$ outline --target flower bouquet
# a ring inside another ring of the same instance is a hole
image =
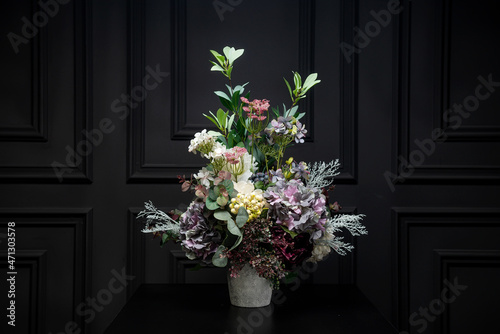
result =
[[[141,231],[160,237],[161,245],[171,240],[180,243],[188,258],[201,264],[222,267],[228,266],[230,279],[238,277],[243,270],[251,270],[275,288],[279,287],[280,280],[291,274],[305,261],[320,261],[333,250],[343,256],[354,247],[344,241],[339,232],[345,227],[354,237],[368,233],[361,223],[362,215],[338,214],[340,207],[337,202],[329,203],[329,191],[333,190],[333,177],[338,175],[339,161],[308,163],[291,158],[285,159],[285,150],[292,145],[303,143],[307,131],[301,121],[305,113],[299,112],[297,104],[311,88],[320,82],[316,73],[311,74],[303,81],[299,73],[293,73],[293,86],[284,78],[291,100],[291,107],[272,108],[268,99],[250,100],[250,94],[245,90],[248,83],[241,85],[232,85],[232,73],[235,60],[243,54],[244,50],[225,46],[222,55],[212,50],[214,58],[211,70],[220,72],[228,79],[227,92],[215,91],[224,108],[205,116],[214,124],[218,131],[203,131],[196,133],[189,146],[189,152],[198,153],[208,161],[207,165],[189,179],[179,176],[183,191],[194,191],[194,199],[185,212],[176,210],[166,213],[159,210],[150,202],[145,202],[145,209],[139,213],[138,218],[145,218],[145,228]]]

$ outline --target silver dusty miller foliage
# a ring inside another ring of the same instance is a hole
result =
[[[355,247],[349,243],[343,242],[343,237],[335,235],[336,232],[340,232],[345,228],[354,236],[366,235],[368,232],[365,227],[361,222],[361,221],[365,215],[361,214],[338,214],[327,220],[325,226],[326,230],[333,238],[324,241],[340,255],[346,255],[346,253],[351,251]]]
[[[146,218],[145,228],[141,231],[144,233],[169,232],[173,235],[179,235],[180,231],[179,223],[174,220],[164,212],[156,208],[150,200],[149,202],[145,202],[145,210],[141,211],[137,216],[137,218]]]
[[[308,186],[319,189],[327,187],[333,183],[333,177],[339,175],[338,169],[340,168],[340,164],[338,159],[328,162],[330,163],[322,162],[315,162],[309,165],[309,172],[310,172],[307,183]]]

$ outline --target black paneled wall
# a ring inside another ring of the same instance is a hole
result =
[[[307,279],[308,284],[355,283],[390,321],[401,330],[413,333],[465,333],[499,330],[494,316],[500,309],[500,211],[499,207],[500,149],[500,65],[499,28],[494,0],[465,1],[461,0],[277,0],[269,1],[189,0],[105,0],[21,0],[2,4],[0,24],[1,33],[0,196],[0,264],[5,277],[8,267],[8,222],[15,222],[16,248],[16,329],[21,333],[56,333],[81,329],[83,333],[102,333],[141,283],[225,283],[225,270],[216,269],[191,271],[193,264],[175,244],[160,249],[158,241],[142,234],[135,217],[146,199],[164,209],[181,208],[190,202],[190,194],[181,193],[176,176],[196,172],[205,162],[186,150],[193,134],[211,125],[201,114],[220,107],[214,92],[226,83],[218,73],[210,72],[210,49],[220,50],[227,45],[245,49],[234,70],[233,81],[242,84],[248,81],[253,98],[268,98],[274,106],[289,100],[282,78],[297,70],[304,75],[318,71],[321,82],[302,104],[308,135],[306,142],[289,150],[294,158],[307,161],[340,159],[342,166],[334,196],[347,212],[365,213],[369,235],[355,240],[355,253],[346,257],[331,256]],[[0,293],[5,296],[10,286],[4,278],[0,281]],[[4,318],[1,323],[2,332],[11,330]],[[9,299],[2,297],[2,309],[8,308]]]

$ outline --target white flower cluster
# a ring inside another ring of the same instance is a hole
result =
[[[210,181],[214,181],[213,173],[206,168],[204,166],[199,172],[199,173],[194,175],[194,177],[198,182],[198,184],[200,184],[207,188],[211,187],[210,186]]]
[[[317,262],[321,261],[330,253],[332,249],[329,244],[329,242],[333,240],[334,236],[327,231],[325,231],[322,237],[315,241],[313,249],[311,258],[308,259],[309,262]]]
[[[256,162],[252,160],[252,156],[247,152],[240,158],[240,162],[235,165],[231,165],[224,162],[225,155],[229,150],[222,144],[216,141],[217,134],[205,129],[200,132],[196,133],[189,146],[188,151],[196,154],[198,151],[202,157],[209,159],[213,162],[217,160],[221,170],[231,172],[233,181],[247,181],[253,173],[256,168]],[[199,173],[193,176],[198,180],[201,180],[200,184],[206,187],[210,185],[209,181],[213,181],[214,175],[204,167]],[[238,170],[238,175],[234,175],[234,170]]]
[[[198,150],[201,156],[208,159],[215,159],[222,156],[226,152],[226,148],[220,143],[216,142],[215,137],[205,129],[200,132],[196,133],[194,138],[190,142],[189,146],[188,151],[196,154]]]

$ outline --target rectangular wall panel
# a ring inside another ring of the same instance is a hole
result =
[[[88,209],[33,209],[27,208],[9,209],[1,208],[0,213],[0,228],[6,232],[8,222],[15,222],[16,269],[19,269],[15,280],[18,284],[16,301],[20,325],[31,333],[59,332],[64,330],[66,323],[73,321],[84,331],[87,325],[84,321],[87,317],[77,311],[77,306],[84,301],[90,295],[91,265],[91,243],[92,211]],[[0,250],[5,256],[7,253],[7,240],[3,240],[0,244]],[[2,257],[1,265],[6,270],[6,257]],[[1,286],[6,289],[6,283],[4,279]],[[0,326],[8,326],[4,320]]]
[[[394,134],[393,183],[497,183],[500,179],[500,159],[498,154],[483,154],[482,152],[497,152],[500,148],[500,118],[496,111],[500,96],[493,85],[500,80],[498,74],[500,69],[492,59],[500,56],[500,48],[489,40],[499,33],[498,27],[490,17],[494,12],[495,1],[481,1],[482,5],[470,7],[470,1],[402,1],[405,10],[397,17],[396,36],[398,43],[396,50],[397,62],[394,62],[395,84],[399,91],[396,97],[395,114],[396,130]]]
[[[65,4],[57,4],[57,11],[52,15],[47,14],[38,1],[24,0],[9,4],[3,11],[2,28],[6,35],[12,33],[24,42],[20,43],[9,43],[10,47],[2,49],[3,74],[0,84],[6,95],[0,121],[0,181],[12,183],[39,182],[44,183],[89,183],[92,179],[91,161],[93,148],[84,132],[92,132],[92,117],[90,109],[91,79],[91,49],[90,40],[91,26],[89,2],[84,0],[71,1]],[[30,23],[34,32],[26,34]],[[33,19],[42,20],[35,25]]]
[[[217,15],[207,16],[206,11],[213,11],[213,3],[198,1],[173,1],[162,3],[132,1],[130,9],[130,96],[134,103],[129,103],[130,114],[129,125],[128,181],[132,183],[157,182],[176,182],[178,174],[195,173],[205,162],[187,152],[189,141],[195,133],[211,126],[201,113],[215,112],[220,103],[212,91],[224,89],[225,82],[219,73],[210,72],[210,48],[219,50],[229,44],[246,49],[244,56],[238,60],[234,74],[235,83],[243,84],[242,80],[249,80],[253,98],[269,98],[273,106],[290,101],[282,77],[294,70],[300,72],[304,78],[318,67],[322,67],[322,95],[315,95],[316,86],[299,108],[307,113],[304,119],[308,132],[307,143],[291,148],[289,153],[308,161],[340,158],[342,165],[341,174],[337,178],[339,183],[356,183],[356,87],[354,83],[356,62],[349,63],[339,55],[336,43],[326,40],[322,34],[327,33],[335,41],[352,39],[356,2],[343,2],[333,3],[310,1],[256,4],[247,8],[243,4],[232,12],[226,12],[222,22]],[[260,25],[244,24],[251,16],[247,10],[259,12],[259,7],[265,7],[272,13],[274,8],[287,8],[287,15],[272,19],[261,18],[265,24]],[[166,75],[156,87],[139,94],[143,80],[150,72],[148,68],[160,69]],[[279,47],[264,44],[282,38]],[[257,72],[253,68],[269,68],[270,72]],[[320,54],[315,51],[317,46],[329,50]],[[287,53],[286,62],[276,60]],[[230,31],[235,29],[239,32],[238,38]],[[195,25],[191,22],[203,22],[203,25]],[[338,21],[331,21],[332,16],[338,17]],[[274,35],[263,37],[272,30]],[[317,29],[321,29],[322,35],[317,35]]]
[[[436,264],[436,254],[440,254],[441,250],[459,250],[463,253],[473,254],[478,250],[485,252],[500,252],[498,241],[500,237],[500,210],[493,208],[430,208],[426,207],[412,208],[401,208],[397,207],[392,210],[393,214],[394,242],[394,277],[397,288],[394,292],[395,304],[395,319],[398,323],[400,330],[406,330],[416,334],[418,330],[426,330],[430,333],[442,333],[439,329],[440,323],[425,323],[420,319],[419,310],[428,307],[441,297],[436,290],[442,290],[444,279],[452,280],[457,277],[458,282],[468,280],[465,274],[452,276],[449,271],[443,271],[443,264]],[[485,296],[471,288],[469,298],[473,298],[479,303],[488,303],[489,297]],[[500,293],[497,286],[488,287],[493,294]],[[453,309],[458,303],[449,305],[450,314],[454,314]],[[471,311],[475,308],[470,304],[465,310]]]

